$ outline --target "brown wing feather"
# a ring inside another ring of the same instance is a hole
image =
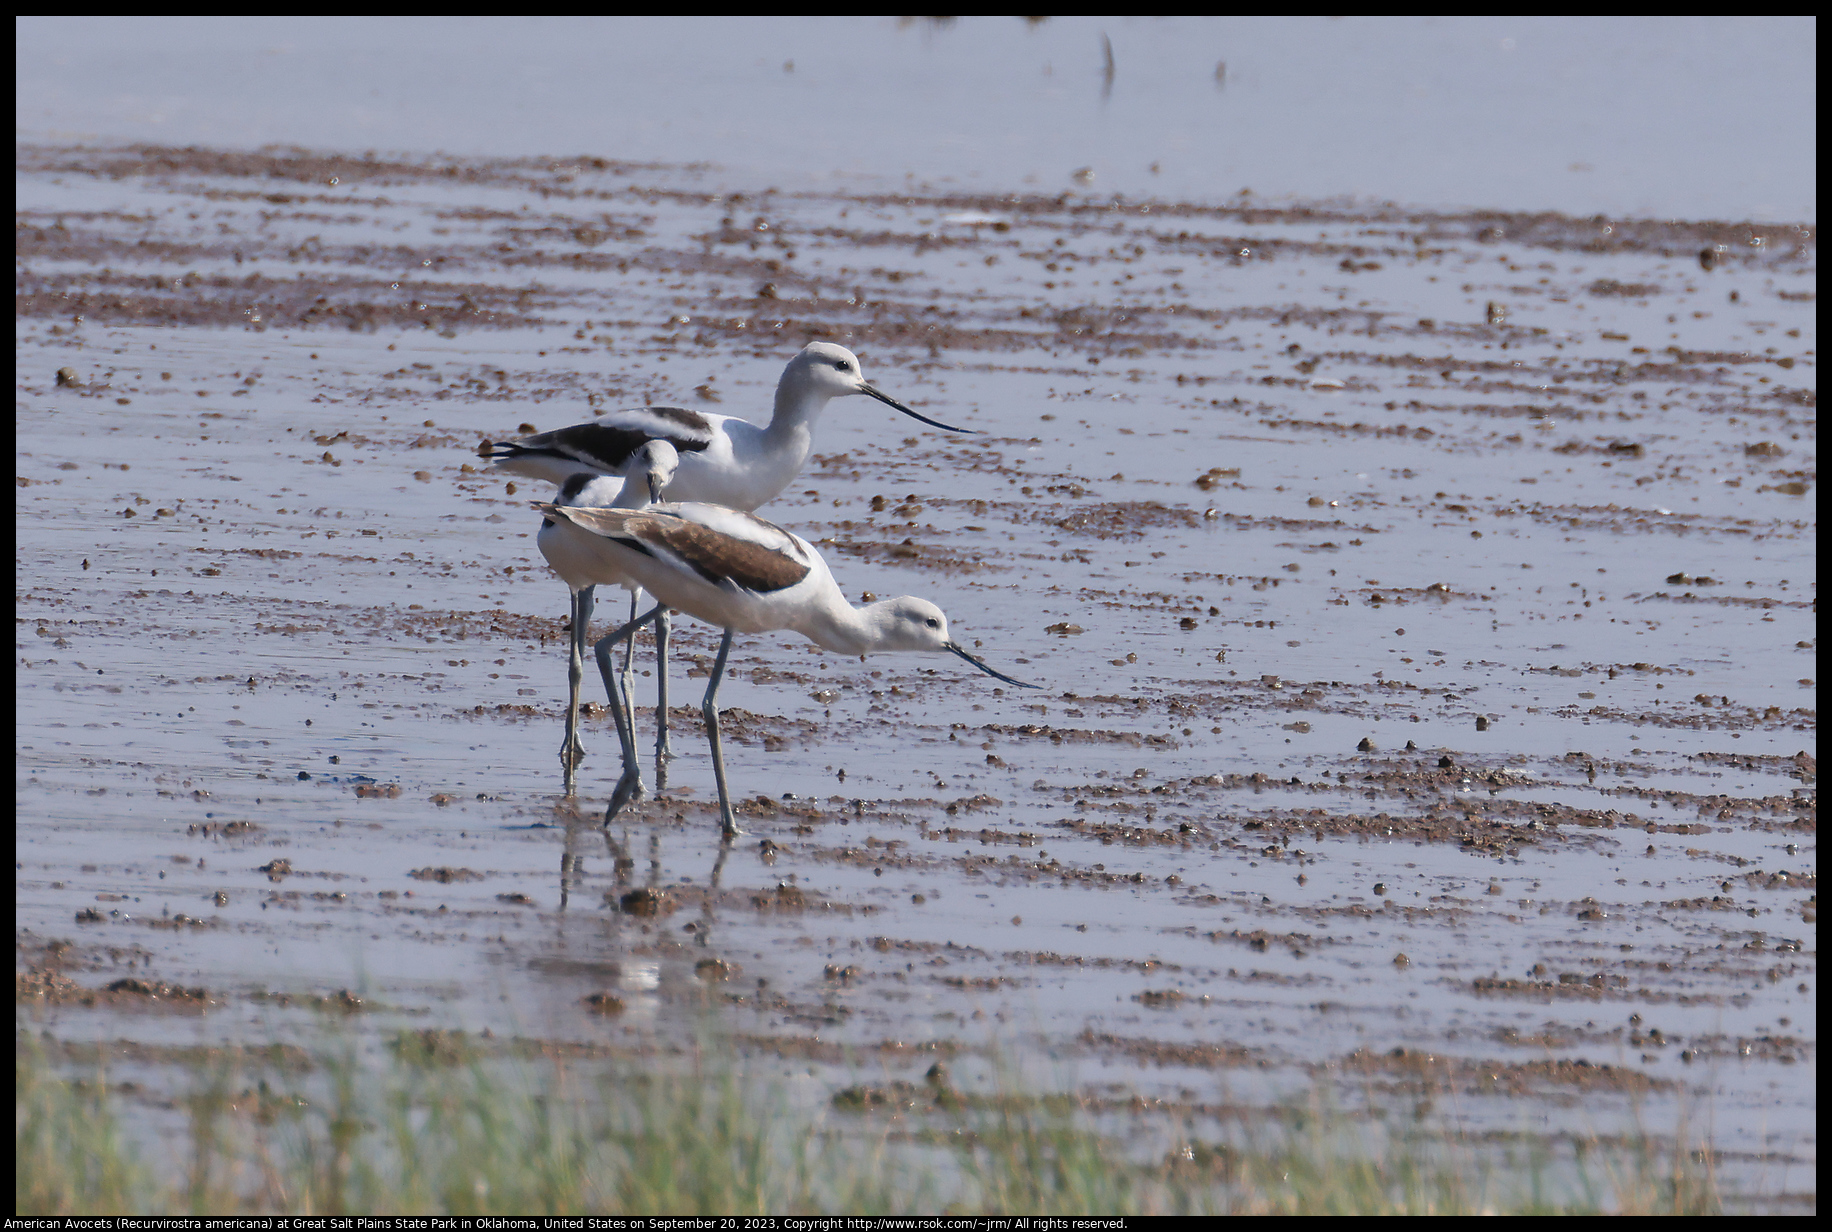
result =
[[[709,581],[716,583],[727,579],[743,589],[758,593],[767,593],[786,589],[800,582],[810,571],[807,564],[783,553],[717,532],[686,519],[658,518],[645,519],[644,531],[682,559]]]
[[[561,515],[556,505],[536,501],[534,506],[551,515],[558,514],[582,528],[613,539],[633,550],[653,555],[645,540],[667,549],[714,585],[728,580],[736,586],[759,594],[784,590],[802,581],[810,572],[809,564],[789,554],[716,531],[684,518],[660,513],[609,508],[569,508]]]

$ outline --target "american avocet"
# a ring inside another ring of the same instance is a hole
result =
[[[813,428],[830,399],[864,394],[926,424],[951,431],[971,432],[922,415],[867,383],[857,356],[835,343],[813,342],[805,346],[786,366],[777,387],[772,418],[766,426],[736,418],[662,406],[613,411],[596,420],[512,441],[484,442],[477,453],[493,460],[498,470],[563,484],[576,475],[614,477],[626,474],[633,454],[649,440],[666,440],[678,454],[677,470],[665,493],[674,501],[698,501],[752,511],[778,495],[795,477],[813,448]],[[569,710],[569,732],[559,755],[569,768],[583,755],[576,737],[576,687]],[[658,756],[668,752],[666,704],[658,705]],[[657,620],[658,651],[667,643],[666,611]],[[574,589],[575,618],[581,601],[589,614],[591,593]],[[666,682],[665,652],[658,654],[658,682]],[[571,500],[573,506],[593,504],[594,500]]]
[[[579,696],[587,634],[594,603],[594,586],[607,580],[586,535],[564,519],[545,518],[537,537],[537,546],[553,571],[567,584],[572,595],[568,705],[562,757],[569,769],[583,758],[583,750],[577,735]],[[676,470],[679,454],[667,440],[649,440],[629,456],[622,479],[582,472],[569,477],[562,485],[556,502],[567,505],[642,508],[657,501]],[[630,619],[635,619],[640,587],[636,582],[626,581],[631,597]],[[666,714],[666,675],[659,682],[658,711]],[[657,640],[664,663],[666,627],[658,618]],[[626,653],[626,680],[631,666]]]
[[[724,773],[716,698],[735,632],[798,631],[824,649],[847,655],[899,651],[952,653],[995,678],[1020,687],[1034,687],[991,668],[950,638],[946,615],[930,601],[906,595],[855,608],[844,597],[819,552],[805,540],[748,512],[704,503],[667,503],[641,510],[573,507],[539,502],[535,508],[592,536],[581,545],[594,549],[605,575],[634,579],[659,602],[722,628],[723,637],[702,707],[720,801],[722,834],[729,837],[738,833]],[[597,642],[596,657],[621,735],[624,706],[609,659],[612,645],[657,617],[660,607]],[[607,812],[607,822],[643,788],[631,738],[624,748],[625,767]]]

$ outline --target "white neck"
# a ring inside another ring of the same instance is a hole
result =
[[[813,428],[832,396],[815,391],[798,382],[780,383],[776,391],[772,418],[766,430],[769,436],[778,440],[789,439],[799,435],[811,441]]]
[[[840,654],[859,655],[904,648],[890,644],[889,632],[877,618],[879,609],[887,606],[889,601],[881,601],[862,608],[844,604],[815,609],[795,629],[824,649]]]
[[[897,651],[933,652],[944,648],[945,631],[934,633],[913,629],[908,620],[894,615],[899,599],[881,600],[861,608],[853,607],[842,600],[839,604],[817,605],[795,629],[823,648],[837,653],[856,655]]]

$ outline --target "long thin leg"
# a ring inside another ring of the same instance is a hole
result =
[[[622,745],[626,769],[635,769],[633,707],[630,694],[630,682],[627,676],[622,677],[610,663],[615,644],[622,641],[627,649],[638,630],[656,617],[656,609],[643,616],[633,619],[598,641],[595,648],[595,654]],[[622,687],[614,687],[619,682]]]
[[[663,760],[673,756],[669,734],[669,694],[667,649],[670,627],[668,612],[664,607],[654,626],[657,656],[657,716],[658,732],[656,745],[657,769],[658,777],[663,774]]]
[[[596,643],[595,654],[622,747],[624,769],[607,810],[604,824],[608,825],[630,800],[639,798],[644,793],[636,754],[630,699],[622,694],[611,659],[612,648],[620,641],[633,638],[638,629],[653,620],[661,609],[658,607],[647,614],[622,626]]]
[[[716,695],[723,676],[734,635],[728,628],[724,633],[713,671],[710,684],[702,705],[720,804],[722,839],[729,840],[740,834],[731,805],[723,763]]]
[[[594,588],[588,585],[572,595],[569,665],[569,697],[564,741],[559,755],[563,763],[569,770],[584,759],[584,751],[578,736],[578,723],[584,654],[594,602]]]
[[[623,666],[624,694],[626,700],[632,707],[630,722],[633,733],[634,726],[633,701],[634,694],[633,659],[635,637],[633,633],[626,644]],[[630,609],[629,620],[635,621],[643,591],[639,589],[630,593]]]

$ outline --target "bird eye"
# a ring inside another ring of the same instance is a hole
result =
[[[843,359],[833,360],[833,365],[837,370],[844,371],[848,371],[850,367],[849,361]]]
[[[928,628],[939,628],[939,621],[934,618],[925,618],[925,623]]]

